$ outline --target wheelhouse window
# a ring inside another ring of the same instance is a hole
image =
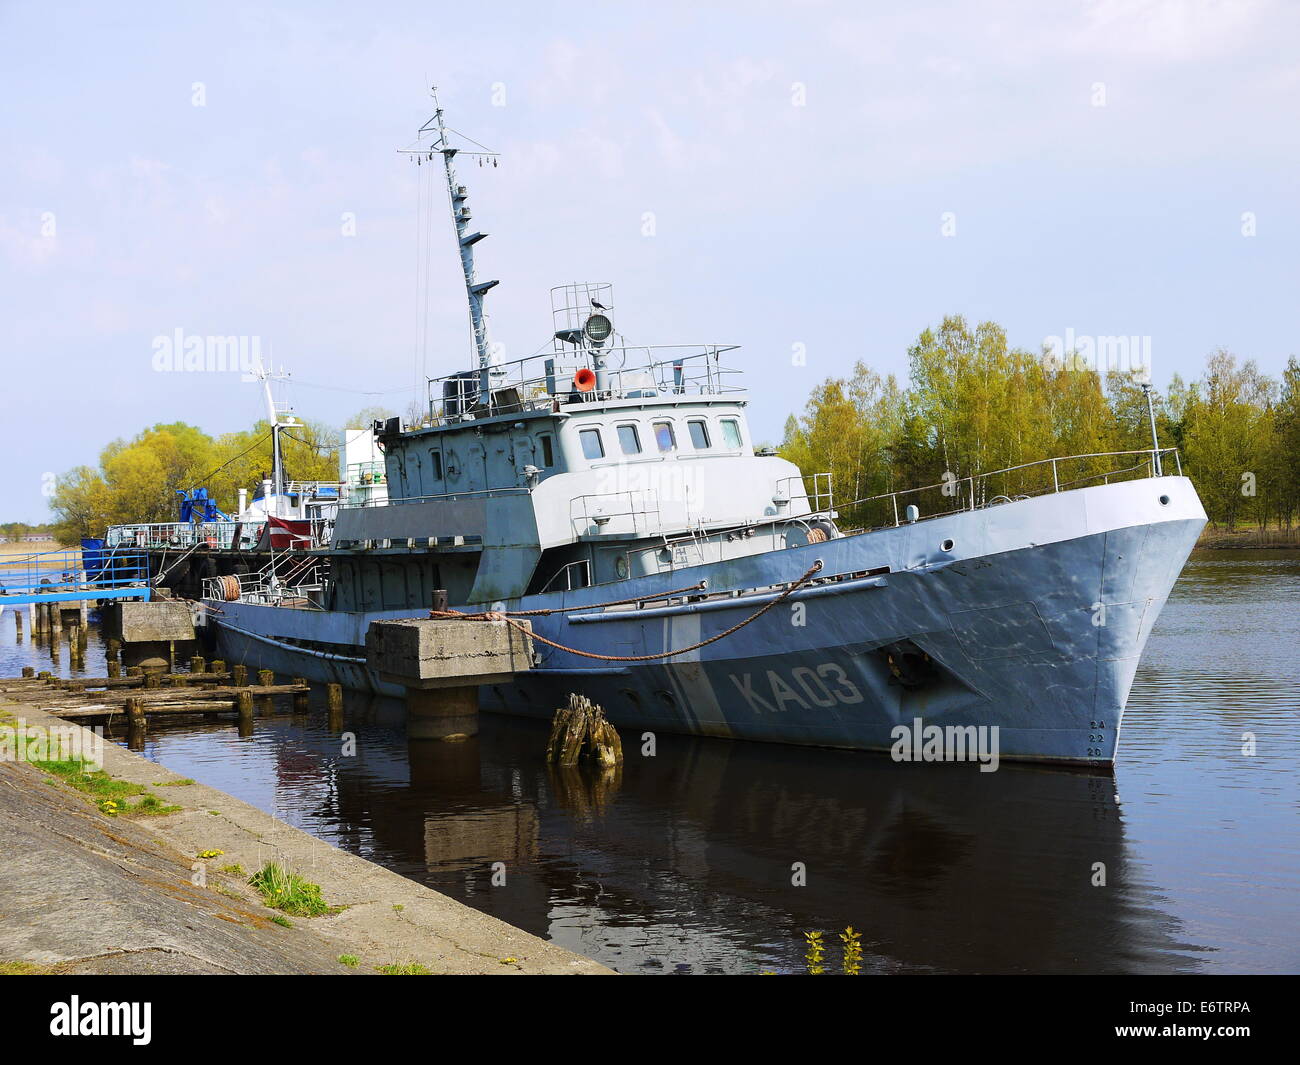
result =
[[[642,450],[636,425],[619,425],[618,434],[621,451],[626,455],[639,454]]]
[[[596,459],[603,458],[605,454],[602,438],[599,429],[582,429],[579,434],[584,457],[588,459]]]
[[[671,422],[661,421],[653,423],[653,428],[657,447],[660,452],[668,452],[676,449],[676,442],[674,430]]]
[[[728,449],[738,449],[742,447],[742,437],[738,421],[734,419],[723,419],[721,423],[724,445]]]
[[[542,465],[546,468],[551,468],[554,464],[553,446],[552,437],[548,434],[542,434],[540,438],[542,457]]]
[[[702,420],[689,420],[688,427],[693,447],[698,450],[707,449],[711,446],[706,422]]]

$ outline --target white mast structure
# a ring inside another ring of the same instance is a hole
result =
[[[468,231],[471,217],[466,186],[458,183],[453,162],[458,153],[481,160],[490,159],[495,167],[498,154],[477,144],[480,150],[464,149],[452,146],[448,134],[456,132],[445,125],[444,114],[438,100],[435,86],[430,89],[435,107],[435,115],[420,127],[417,136],[417,148],[399,150],[414,157],[417,163],[431,161],[435,153],[442,155],[453,220],[458,241],[479,369],[479,404],[490,405],[491,377],[496,360],[491,349],[483,306],[483,297],[487,291],[499,284],[498,280],[476,281],[473,249],[475,244],[486,237],[485,233]],[[427,132],[435,135],[428,146],[419,146],[419,141]]]
[[[252,373],[262,384],[272,435],[273,453],[271,497],[265,500],[266,513],[271,516],[273,507],[275,516],[282,516],[284,484],[280,440],[281,427],[297,424],[293,418],[281,419],[281,415],[291,414],[292,408],[277,409],[272,392],[271,381],[286,381],[291,375],[282,369],[277,371],[263,364],[259,351]]]

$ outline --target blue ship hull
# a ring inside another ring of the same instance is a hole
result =
[[[756,613],[770,588],[798,579],[816,559],[824,564],[817,581],[722,640],[662,661],[593,660],[537,643],[537,667],[512,682],[481,689],[482,709],[546,718],[576,690],[599,702],[619,728],[898,753],[899,728],[996,729],[999,758],[1101,765],[1114,763],[1127,698],[1145,642],[1206,520],[1190,481],[1169,477],[1089,488],[1000,505],[782,551],[768,552],[618,583],[511,601],[508,609],[564,608],[533,620],[534,633],[568,647],[627,660],[699,643]],[[410,611],[352,614],[222,602],[211,617],[222,658],[399,697],[403,690],[379,680],[364,664],[364,634],[371,620],[412,615]],[[603,610],[593,604],[685,587],[707,579],[709,593],[733,592],[737,596],[646,610]]]

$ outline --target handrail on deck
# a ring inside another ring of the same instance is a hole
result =
[[[1056,493],[1091,480],[1105,479],[1146,467],[1150,468],[1154,477],[1163,475],[1163,456],[1173,455],[1177,476],[1182,476],[1181,459],[1178,448],[1167,448],[1080,454],[1037,460],[1009,467],[918,487],[877,494],[839,505],[842,510],[878,501],[891,500],[893,507],[893,523],[895,528],[905,522],[899,517],[898,499],[903,496],[940,489],[947,495],[960,500],[963,495],[961,486],[967,486],[968,502],[949,510],[924,516],[930,518],[991,505],[999,498],[981,502],[976,488],[991,478],[1032,468],[1050,465],[1052,473],[1052,492]],[[1064,482],[1060,480],[1059,464],[1090,459],[1118,458],[1127,456],[1145,456],[1144,460],[1129,466],[1086,475]],[[1044,489],[1034,495],[1048,494]]]

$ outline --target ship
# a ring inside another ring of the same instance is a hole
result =
[[[222,659],[397,698],[404,690],[367,667],[365,634],[373,622],[446,611],[528,618],[534,635],[532,668],[479,690],[483,710],[547,718],[576,691],[599,703],[618,728],[891,753],[896,758],[922,760],[962,758],[991,735],[999,758],[1106,768],[1116,760],[1125,705],[1145,644],[1207,517],[1176,449],[1161,447],[1154,430],[1150,450],[1057,457],[850,502],[873,519],[847,529],[826,474],[808,473],[753,439],[748,418],[750,399],[730,344],[646,345],[621,333],[611,283],[574,281],[552,289],[549,348],[528,358],[502,362],[490,340],[484,300],[498,282],[477,277],[474,254],[481,241],[456,164],[468,158],[495,163],[495,154],[450,132],[435,92],[434,112],[407,153],[445,178],[466,292],[476,365],[430,381],[428,414],[413,425],[396,418],[375,425],[388,496],[339,504],[328,543],[310,550],[299,581],[205,581],[202,616]]]

